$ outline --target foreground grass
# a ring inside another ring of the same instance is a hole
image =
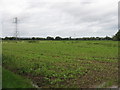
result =
[[[2,89],[2,66],[0,64],[0,89]]]
[[[33,87],[30,81],[24,78],[9,71],[5,69],[3,69],[3,75],[2,86],[3,84],[2,88],[33,88]]]
[[[117,84],[118,60],[118,42],[114,41],[20,41],[16,43],[11,41],[4,41],[3,44],[3,66],[14,72],[16,72],[21,75],[31,78],[32,81],[40,87],[46,88],[51,87],[61,88],[62,87],[67,88],[65,87],[73,88],[86,87],[84,88],[96,87],[105,82],[106,84],[102,87],[106,87],[110,85],[115,85]]]

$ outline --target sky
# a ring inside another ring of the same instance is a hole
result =
[[[15,36],[15,27],[14,18],[18,16],[18,28],[19,36],[22,37],[45,37],[50,36],[54,37],[58,36],[65,37],[102,37],[109,36],[111,37],[118,32],[118,0],[0,0],[0,36],[4,37],[9,36]]]

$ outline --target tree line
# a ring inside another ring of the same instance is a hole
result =
[[[107,37],[109,36],[103,37],[89,37],[75,38],[67,37],[69,38],[63,38],[59,36],[54,37],[56,38],[52,37],[48,36],[49,37],[43,38],[38,37],[26,38],[17,38],[17,40],[111,40],[120,41],[120,30],[112,37]],[[16,40],[16,37],[4,37],[6,38],[2,38],[2,40]]]

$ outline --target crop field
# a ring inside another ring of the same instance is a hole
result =
[[[118,42],[116,41],[64,41],[49,41],[45,40],[47,41],[18,41],[17,43],[14,41],[3,41],[2,45],[2,49],[3,67],[23,77],[31,80],[37,87],[44,88],[95,88],[110,87],[118,84]]]

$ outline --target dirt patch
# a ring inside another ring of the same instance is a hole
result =
[[[44,81],[45,83],[44,77],[40,75],[38,76],[34,76],[30,74],[26,74],[28,75],[23,75],[26,77],[32,80],[33,81],[33,85],[38,86],[36,87],[41,87],[45,85]]]

